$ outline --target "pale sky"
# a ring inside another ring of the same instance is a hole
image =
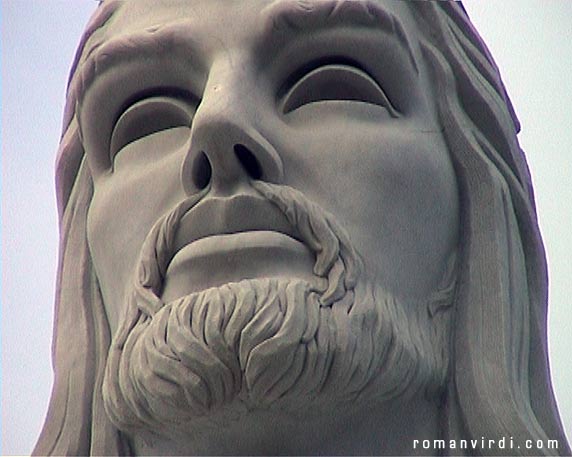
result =
[[[52,335],[53,303],[58,240],[54,185],[54,160],[60,133],[66,80],[74,52],[86,22],[98,2],[92,0],[1,0],[1,157],[2,235],[1,342],[1,455],[27,454],[31,452],[44,420],[52,383],[50,352]],[[553,380],[561,414],[568,436],[572,436],[572,361],[570,354],[572,343],[572,235],[572,131],[570,122],[572,110],[572,2],[564,0],[469,0],[464,3],[495,58],[522,125],[519,139],[528,159],[535,187],[540,223],[547,250],[551,281],[549,333]]]

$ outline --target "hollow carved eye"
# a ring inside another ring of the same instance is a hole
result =
[[[375,80],[364,71],[354,66],[345,64],[329,64],[314,69],[300,78],[286,94],[282,103],[282,112],[286,114],[308,104],[327,101],[353,101],[367,103],[380,106],[386,109],[392,117],[399,117],[399,113],[393,106],[384,92]]]
[[[110,155],[112,159],[118,151],[133,142],[149,135],[172,128],[185,126],[190,127],[192,120],[194,110],[190,103],[172,97],[164,96],[155,96],[138,101],[127,108],[121,115],[116,123],[112,133],[110,145]]]

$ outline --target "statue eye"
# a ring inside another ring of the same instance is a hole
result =
[[[399,113],[393,106],[384,92],[375,80],[364,71],[354,66],[345,64],[329,64],[317,68],[307,73],[294,84],[284,97],[282,104],[282,112],[286,114],[308,104],[327,101],[351,101],[367,103],[384,107],[392,117],[399,118]]]
[[[172,128],[185,126],[190,127],[195,108],[190,103],[176,98],[165,96],[156,96],[141,100],[131,105],[121,114],[114,127],[111,138],[110,147],[110,155],[112,159],[116,153],[129,144],[135,141],[152,134]]]

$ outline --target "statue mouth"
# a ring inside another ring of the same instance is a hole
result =
[[[221,235],[226,235],[252,231],[271,231],[280,233],[302,243],[302,238],[297,229],[291,224],[283,213],[277,206],[261,195],[253,193],[242,193],[227,197],[209,197],[202,200],[185,213],[179,222],[178,228],[174,241],[173,254],[175,255],[183,248],[201,239]]]
[[[173,256],[167,268],[164,280],[162,298],[166,302],[194,292],[240,280],[267,277],[288,277],[305,279],[311,282],[321,279],[313,274],[315,255],[301,239],[299,233],[276,206],[263,197],[253,194],[238,194],[231,197],[210,197],[197,204],[181,218],[174,242]]]

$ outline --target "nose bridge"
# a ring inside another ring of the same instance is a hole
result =
[[[275,149],[261,133],[256,121],[259,117],[256,108],[256,98],[252,94],[251,80],[245,72],[236,71],[230,66],[220,66],[212,68],[202,100],[198,107],[191,126],[190,146],[181,170],[182,185],[189,194],[197,191],[197,182],[204,180],[198,176],[202,169],[209,169],[212,192],[229,193],[237,186],[243,184],[252,178],[245,167],[244,154],[248,155],[247,159],[255,162],[260,171],[259,178],[272,182],[280,182],[283,175],[282,162]]]

